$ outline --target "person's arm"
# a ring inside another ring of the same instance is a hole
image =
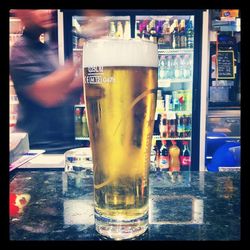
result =
[[[56,106],[65,100],[70,92],[82,87],[82,76],[76,77],[75,76],[76,67],[70,63],[66,63],[66,65],[60,69],[57,70],[49,75],[38,80],[34,83],[32,85],[26,86],[24,90],[29,97],[45,107],[51,107]]]

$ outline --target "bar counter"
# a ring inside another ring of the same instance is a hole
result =
[[[142,235],[132,240],[190,240],[194,241],[219,240],[240,240],[240,172],[184,172],[176,176],[172,175],[167,172],[150,172],[149,229]],[[93,203],[93,174],[87,171],[75,172],[65,172],[60,169],[56,170],[44,169],[31,170],[23,169],[18,171],[10,178],[10,195],[30,196],[29,202],[23,207],[22,212],[10,217],[10,240],[53,240],[71,240],[75,241],[84,240],[88,241],[99,240],[107,240],[96,232],[94,226]]]

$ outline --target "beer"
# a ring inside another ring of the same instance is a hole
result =
[[[135,40],[102,40],[89,41],[84,49],[84,57],[85,96],[90,140],[93,157],[95,213],[96,230],[102,234],[117,239],[124,239],[133,237],[143,233],[147,228],[149,182],[148,179],[151,145],[154,123],[156,103],[157,81],[157,45],[150,42]]]

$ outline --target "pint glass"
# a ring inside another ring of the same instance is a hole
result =
[[[139,235],[147,231],[148,223],[149,170],[151,145],[156,104],[158,59],[157,52],[157,44],[148,41],[115,39],[98,39],[88,41],[83,48],[84,89],[91,149],[92,149],[94,185],[95,228],[102,235],[118,240],[131,238]]]

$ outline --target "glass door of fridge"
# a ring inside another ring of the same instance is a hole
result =
[[[154,158],[157,162],[153,165],[158,169],[172,172],[189,171],[191,167],[192,135],[192,109],[193,91],[194,47],[194,15],[168,15],[142,16],[136,16],[136,30],[135,34],[137,39],[147,39],[158,43],[158,56],[159,60],[158,73],[158,84],[157,103],[154,132],[153,141],[152,145],[156,155]],[[177,158],[174,164],[173,158]],[[166,147],[166,150],[161,150]]]
[[[76,74],[82,74],[82,55],[84,43],[87,41],[84,32],[84,25],[88,21],[90,17],[73,15],[72,18],[72,43],[73,53],[72,51],[73,62],[76,64],[80,64],[81,66]],[[109,23],[109,32],[108,37],[124,38],[127,39],[131,38],[130,16],[104,16],[103,19]],[[87,128],[86,119],[84,99],[82,94],[81,99],[76,101],[74,108],[75,124],[75,140],[89,140]]]

